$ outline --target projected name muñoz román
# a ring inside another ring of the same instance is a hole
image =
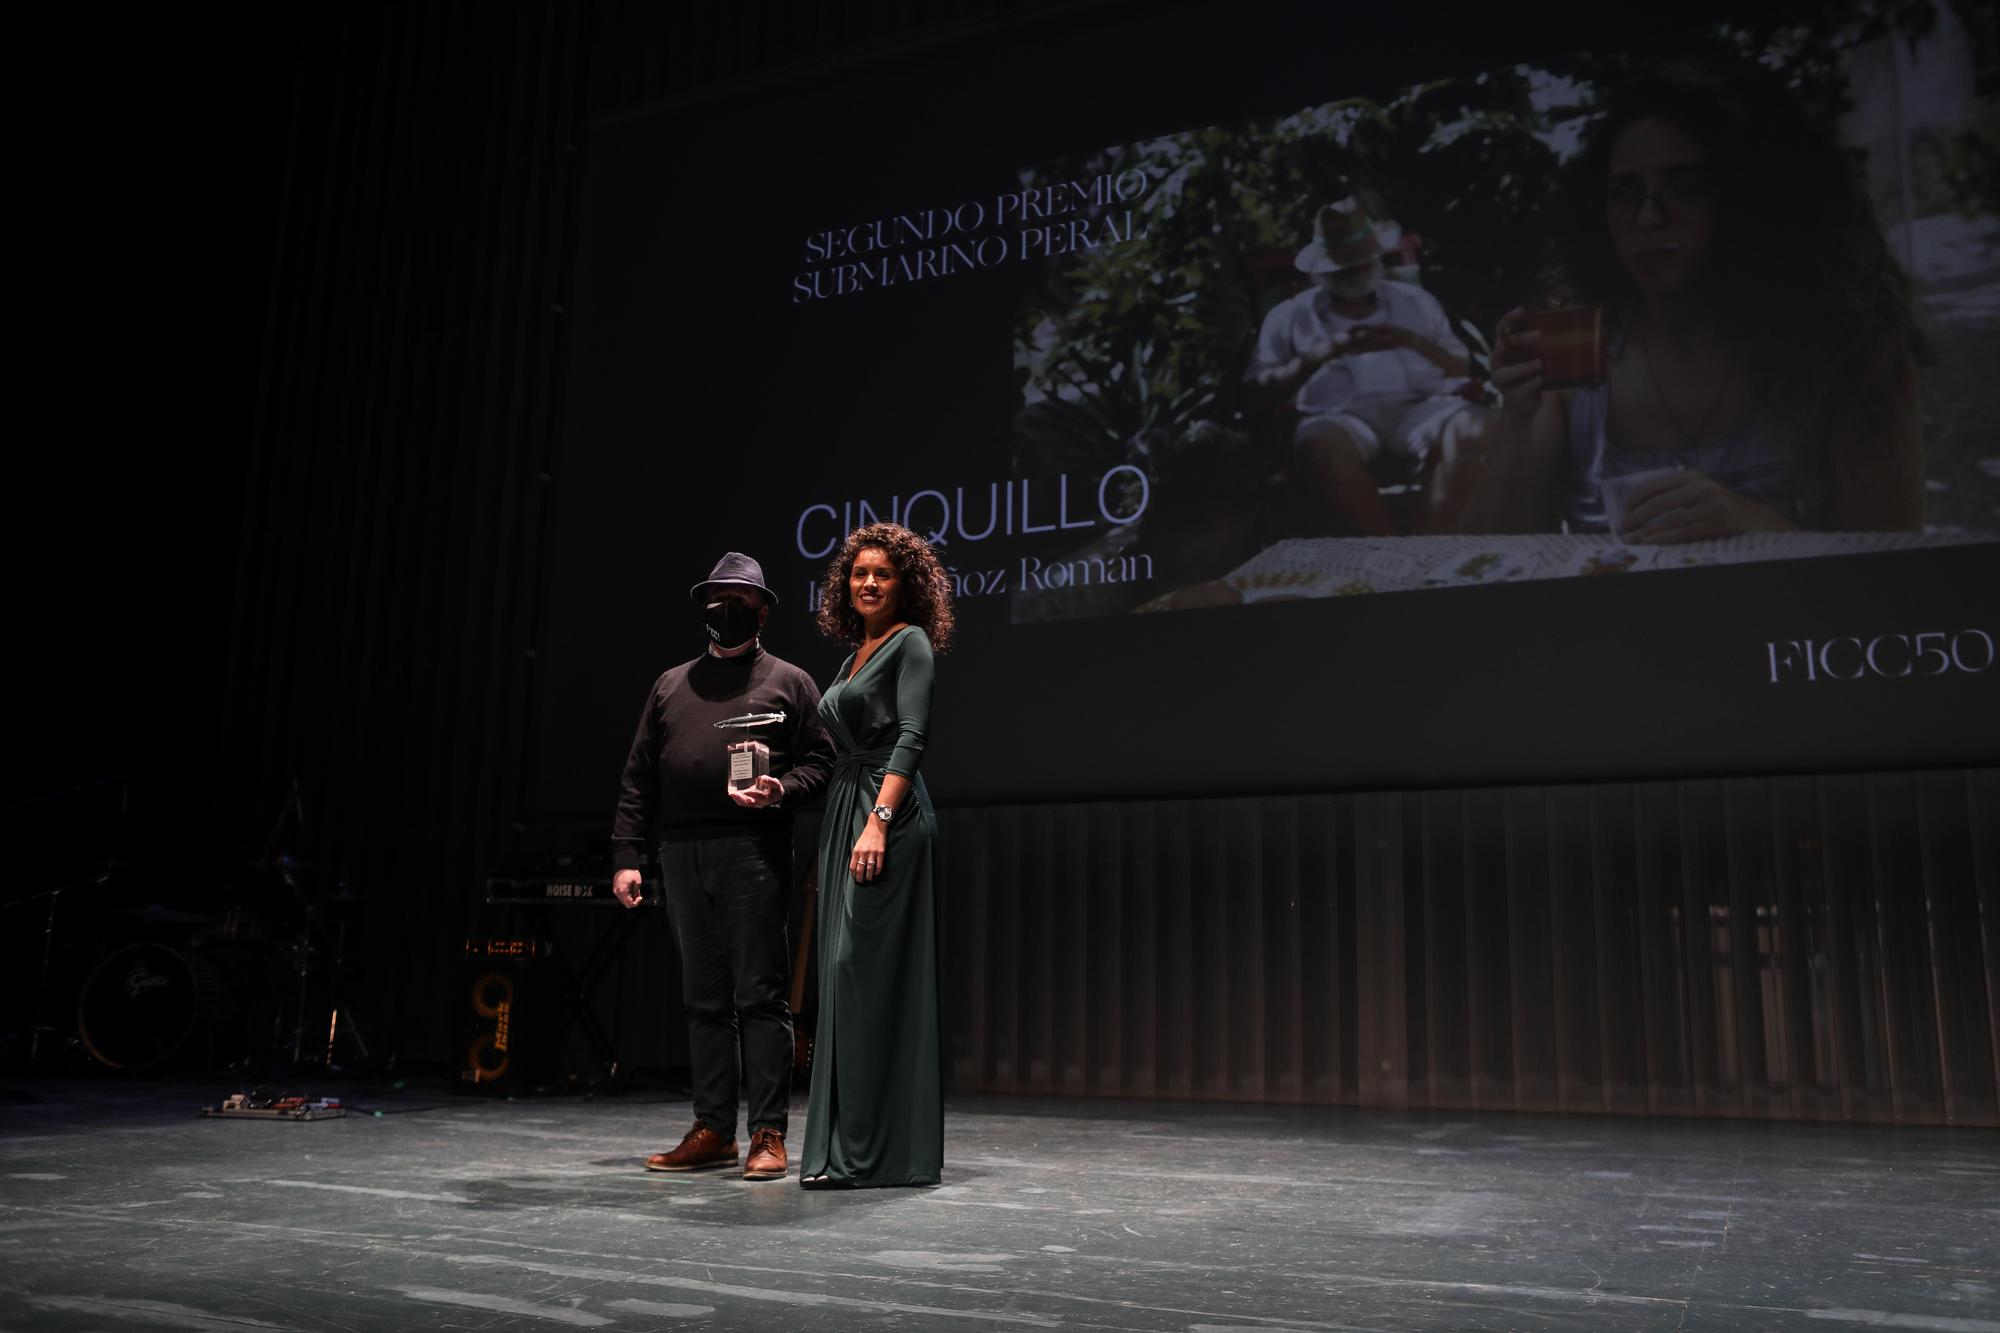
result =
[[[1068,475],[1043,480],[1021,479],[945,489],[928,488],[889,497],[885,505],[868,498],[812,503],[801,511],[795,527],[795,544],[800,557],[817,561],[831,554],[849,531],[873,522],[899,523],[934,541],[980,542],[989,538],[1127,525],[1142,517],[1150,498],[1150,484],[1142,468],[1120,463],[1095,480],[1093,505],[1088,481],[1078,488],[1074,501]]]

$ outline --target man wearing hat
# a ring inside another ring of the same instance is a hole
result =
[[[1372,468],[1380,461],[1392,462],[1404,475],[1415,476],[1433,451],[1453,463],[1461,447],[1457,433],[1476,422],[1452,382],[1469,374],[1467,352],[1438,301],[1419,287],[1383,276],[1381,231],[1358,200],[1351,198],[1318,209],[1313,239],[1295,258],[1295,268],[1314,277],[1314,286],[1274,307],[1265,318],[1247,380],[1250,389],[1270,401],[1291,397],[1300,415],[1294,434],[1295,456],[1305,476],[1362,535],[1383,536],[1394,532]],[[1434,473],[1432,493],[1442,493],[1445,477]]]
[[[739,1088],[747,1102],[750,1145],[742,1175],[755,1180],[783,1178],[794,1040],[787,1000],[787,904],[792,862],[792,809],[826,787],[834,752],[819,718],[820,695],[808,674],[764,651],[758,637],[775,600],[755,559],[730,551],[691,592],[711,640],[704,655],[663,673],[652,687],[626,762],[613,831],[615,895],[629,908],[641,901],[641,866],[650,848],[658,847],[666,908],[681,955],[696,1121],[676,1148],[647,1158],[647,1170],[677,1171],[736,1166]],[[770,746],[770,772],[744,791],[729,790],[728,744],[752,737]],[[751,714],[783,715],[753,731],[717,728],[717,723]]]

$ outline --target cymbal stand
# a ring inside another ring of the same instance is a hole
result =
[[[44,1009],[49,974],[51,967],[57,912],[63,890],[58,888],[48,891],[48,902],[34,1016],[31,1031],[29,1058],[31,1064],[39,1064],[40,1048],[44,1025]]]
[[[60,899],[65,892],[86,887],[100,887],[109,882],[110,872],[106,869],[93,876],[33,893],[0,906],[15,907],[43,898],[47,899],[42,950],[30,1042],[29,1058],[31,1063],[39,1063],[41,1039],[45,1028],[44,1015]]]

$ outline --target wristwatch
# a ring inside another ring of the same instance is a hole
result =
[[[870,812],[886,824],[891,822],[895,814],[895,808],[884,804],[876,804]]]

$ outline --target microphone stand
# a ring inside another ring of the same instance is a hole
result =
[[[289,819],[302,831],[305,823],[298,776],[295,772],[291,777],[287,793],[265,844],[262,865],[274,869],[304,916],[304,924],[294,942],[296,985],[296,1003],[292,1036],[291,1063],[295,1066],[303,1064],[305,1044],[306,1003],[316,932],[323,934],[308,896],[293,875],[293,857],[278,851]]]
[[[305,921],[296,941],[297,991],[291,1060],[295,1067],[305,1064],[307,1009],[313,958],[321,951],[331,951],[334,971],[330,979],[330,1010],[324,1057],[317,1063],[332,1068],[340,1022],[340,974],[344,967],[346,921],[343,915],[336,934],[330,933],[312,896],[292,874],[297,863],[289,855],[277,852],[288,817],[301,832],[306,822],[296,773],[266,845],[264,862],[277,868],[280,879],[292,893]],[[364,1060],[371,1058],[358,1025],[349,1013],[346,1026]]]
[[[312,908],[304,892],[293,876],[286,857],[278,862],[280,879],[292,892],[305,914],[306,927],[300,931],[293,947],[296,955],[297,995],[291,1061],[295,1067],[303,1062],[307,993],[314,949]]]
[[[324,1067],[333,1069],[342,1016],[340,1004],[347,925],[346,915],[343,911],[339,920],[334,941],[334,950],[330,983],[330,1011]],[[350,1012],[346,1017],[346,1028],[363,1060],[372,1060],[363,1033]],[[344,891],[346,885],[340,884],[336,886]]]

